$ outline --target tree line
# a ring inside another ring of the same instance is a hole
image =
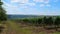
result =
[[[55,29],[56,27],[56,31],[59,26],[60,29],[60,17],[58,16],[52,17],[54,16],[47,17],[49,16],[45,16],[41,18],[31,18],[19,19],[15,20],[19,23],[22,23],[34,25],[38,26],[42,26],[41,25],[45,27],[46,26],[52,26],[53,25]]]
[[[58,16],[54,18],[55,17],[48,17],[44,16],[43,18],[30,18],[20,19],[20,21],[22,21],[26,23],[38,24],[42,24],[49,25],[60,25],[60,17],[58,17]],[[17,20],[18,20],[18,19],[17,18]]]

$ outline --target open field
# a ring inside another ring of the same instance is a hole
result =
[[[31,26],[25,25],[27,24],[16,23],[13,21],[7,21],[4,26],[6,26],[5,29],[7,29],[3,31],[6,31],[2,33],[5,34],[60,34],[60,32],[58,32],[54,30],[46,30],[42,27]]]

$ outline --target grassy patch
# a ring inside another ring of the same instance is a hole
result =
[[[7,21],[6,26],[7,24],[8,28],[10,28],[14,30],[16,32],[18,33],[16,34],[22,34],[20,33],[27,34],[45,34],[45,32],[41,32],[39,33],[33,32],[35,33],[32,32],[34,28],[33,27],[31,28],[27,27],[29,28],[22,28],[18,27],[19,25],[12,21]],[[52,33],[55,34],[60,34],[60,32],[54,32],[56,33]],[[23,24],[22,23],[22,25],[23,25]],[[21,26],[21,25],[20,24],[20,26]]]
[[[27,33],[32,34],[31,30],[24,28],[18,28],[18,25],[15,23],[10,21],[9,20],[7,24],[8,28],[11,28],[18,33],[20,33],[20,32],[25,34],[29,34]]]
[[[56,33],[52,33],[55,34],[60,34],[60,32],[54,32]]]
[[[44,32],[40,32],[39,34],[46,34]]]

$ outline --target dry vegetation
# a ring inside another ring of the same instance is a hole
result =
[[[0,28],[4,29],[2,31],[1,34],[60,34],[60,24],[57,23],[56,22],[59,22],[60,23],[59,21],[60,21],[60,20],[57,21],[58,18],[56,19],[55,22],[53,22],[51,23],[51,20],[48,20],[52,18],[47,18],[48,21],[46,21],[46,19],[43,18],[45,21],[42,21],[42,18],[39,19],[38,17],[38,20],[36,21],[36,19],[35,18],[31,18],[31,19],[15,19],[15,20],[13,19],[13,20],[4,21],[4,22],[0,23],[1,25],[0,25]],[[56,23],[56,24],[53,24],[53,23]],[[43,23],[46,22],[46,23]],[[50,22],[48,23],[48,22]],[[2,28],[3,27],[3,28]]]

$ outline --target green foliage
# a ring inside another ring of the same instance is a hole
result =
[[[60,25],[60,18],[58,17],[56,17],[54,24],[56,25]]]
[[[53,20],[52,17],[44,17],[43,20],[46,25],[52,25],[53,24]]]
[[[0,6],[1,5],[4,3],[0,2]]]
[[[37,24],[41,24],[42,22],[42,18],[39,18],[37,22],[39,23]]]
[[[51,16],[44,16],[43,18],[39,17],[33,18],[25,18],[15,19],[13,19],[19,23],[23,23],[22,22],[27,24],[28,23],[32,24],[41,25],[41,24],[44,25],[42,24],[49,25],[60,25],[60,17],[58,16],[53,16],[55,17]]]
[[[8,20],[7,19],[6,11],[3,9],[2,5],[2,2],[0,0],[0,21]]]

